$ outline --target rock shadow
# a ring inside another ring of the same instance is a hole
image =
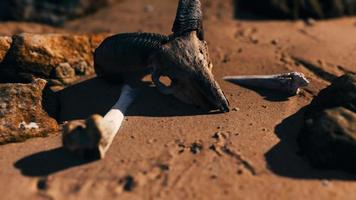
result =
[[[122,84],[113,84],[98,78],[93,78],[69,87],[59,92],[58,91],[59,107],[59,111],[56,118],[61,122],[77,119],[85,119],[94,114],[98,114],[105,115],[119,98],[121,91]],[[179,101],[173,97],[164,95],[158,92],[156,88],[150,85],[150,83],[144,83],[140,90],[140,94],[129,108],[126,114],[128,116],[150,116],[159,117],[184,116],[213,114],[217,112],[214,112],[207,113],[194,106],[185,104]]]
[[[304,113],[306,108],[303,108],[296,113],[285,119],[279,124],[275,128],[275,132],[280,139],[280,142],[270,149],[265,155],[266,160],[269,168],[272,172],[278,175],[292,178],[301,179],[312,179],[333,180],[331,179],[340,180],[347,180],[352,181],[356,180],[356,175],[341,171],[335,170],[322,170],[314,168],[309,164],[308,160],[301,155],[297,142],[297,137],[298,133],[301,129]]]
[[[62,148],[58,148],[50,150],[40,152],[25,157],[17,161],[14,165],[16,168],[20,170],[23,175],[28,176],[47,176],[54,173],[67,169],[95,161],[93,160],[85,160],[74,156],[74,155]]]

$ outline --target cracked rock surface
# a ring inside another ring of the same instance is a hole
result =
[[[32,78],[43,78],[48,80],[50,85],[69,85],[82,77],[88,76],[94,74],[93,59],[93,51],[108,34],[75,35],[69,34],[32,34],[24,33],[22,34],[14,35],[12,39],[6,36],[0,38],[0,61],[2,57],[4,57],[0,67],[0,72],[7,75],[3,79],[2,82],[24,82],[32,80]],[[1,55],[6,55],[6,57]]]
[[[41,79],[37,79],[29,84],[0,84],[0,144],[3,144],[11,142],[20,142],[32,137],[43,137],[56,132],[59,131],[59,127],[55,119],[49,117],[42,107],[42,94],[46,84],[46,81]]]

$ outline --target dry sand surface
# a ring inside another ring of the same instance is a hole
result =
[[[305,159],[298,154],[298,148],[295,139],[301,125],[302,113],[298,111],[309,103],[319,90],[327,86],[330,76],[341,75],[348,71],[356,72],[356,18],[345,18],[307,23],[300,21],[269,21],[233,20],[233,7],[228,0],[204,2],[206,36],[214,66],[214,73],[230,102],[232,111],[226,114],[202,113],[194,107],[183,104],[171,97],[161,95],[152,87],[146,88],[128,111],[128,117],[104,160],[88,163],[82,163],[61,150],[61,137],[60,133],[44,138],[32,139],[25,142],[4,145],[0,146],[0,199],[169,199],[356,199],[356,176],[337,171],[323,171],[312,168]],[[169,33],[177,5],[177,0],[123,0],[113,6],[101,10],[93,15],[67,22],[63,28],[54,28],[30,23],[0,22],[0,34],[8,35],[18,32],[110,32],[114,33],[137,31]],[[65,120],[85,118],[94,113],[105,114],[120,94],[120,86],[111,85],[98,79],[91,79],[68,88],[61,92],[61,120]],[[252,90],[225,82],[221,78],[226,75],[265,74],[280,73],[290,71],[304,72],[312,84],[299,95],[294,97],[285,97],[273,92],[258,90]]]

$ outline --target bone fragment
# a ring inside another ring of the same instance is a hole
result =
[[[121,126],[124,119],[124,114],[130,105],[131,105],[138,93],[137,89],[132,88],[128,85],[124,85],[119,99],[107,114],[103,117],[99,115],[94,115],[84,121],[82,120],[77,120],[69,122],[65,126],[63,130],[63,146],[70,151],[80,156],[87,158],[104,158],[104,157],[112,142],[114,138],[118,132]]]

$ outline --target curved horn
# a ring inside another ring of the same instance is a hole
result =
[[[95,70],[98,75],[102,77],[117,77],[118,74],[133,72],[140,70],[145,70],[150,64],[150,59],[152,55],[161,50],[163,45],[169,41],[169,37],[164,35],[157,34],[151,33],[122,33],[106,38],[101,44],[95,51],[94,56],[94,62]]]
[[[164,35],[153,33],[145,33],[138,32],[134,33],[126,33],[118,34],[108,38],[112,38],[113,40],[111,45],[120,45],[120,48],[125,49],[136,49],[152,51],[153,50],[157,50],[161,48],[163,44],[167,43],[169,41],[169,37]]]
[[[195,31],[197,31],[198,38],[201,40],[204,40],[204,38],[203,21],[202,23],[203,16],[201,8],[201,4],[200,0],[179,0],[179,3],[176,16],[172,30],[174,34],[174,36],[178,37],[188,32]]]

